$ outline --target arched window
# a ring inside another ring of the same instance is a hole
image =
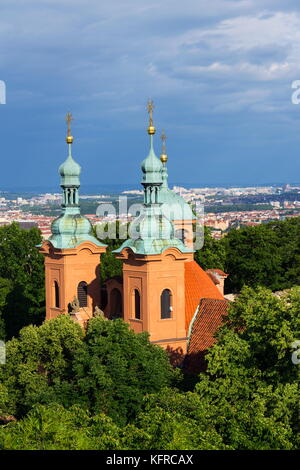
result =
[[[110,299],[110,314],[111,318],[122,318],[123,314],[122,303],[122,296],[120,291],[116,288],[115,288],[111,290]]]
[[[54,304],[55,308],[59,308],[60,306],[60,299],[59,286],[57,281],[54,281]]]
[[[87,307],[87,284],[85,281],[81,281],[78,285],[77,290],[77,295],[79,302],[79,306],[82,307]]]
[[[161,319],[166,319],[171,318],[172,306],[172,295],[170,290],[168,289],[166,289],[162,292],[161,297]]]
[[[134,299],[133,297],[134,305],[134,318],[139,319],[141,318],[140,299],[140,294],[138,290],[136,289],[134,289]]]

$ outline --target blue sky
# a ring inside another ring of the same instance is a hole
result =
[[[168,137],[169,175],[171,182],[191,184],[257,184],[277,182],[300,183],[300,105],[291,104],[291,82],[300,78],[300,1],[202,0],[152,0],[148,3],[140,0],[0,0],[0,79],[5,81],[7,88],[7,104],[0,106],[0,151],[1,165],[0,186],[34,186],[58,184],[57,167],[66,158],[65,129],[65,112],[73,112],[74,156],[83,168],[82,184],[126,183],[138,185],[140,180],[140,163],[148,152],[146,100],[151,97],[155,102],[156,154],[160,153],[159,133],[163,127]]]

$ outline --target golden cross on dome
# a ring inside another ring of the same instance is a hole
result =
[[[73,117],[71,113],[69,111],[66,116],[66,120],[68,127],[68,131],[67,135],[70,136],[71,136],[71,122],[73,119]]]
[[[147,108],[149,115],[149,126],[153,126],[153,113],[154,105],[152,100],[148,100]]]
[[[163,129],[161,136],[162,144],[162,154],[166,154],[166,140],[167,138]]]

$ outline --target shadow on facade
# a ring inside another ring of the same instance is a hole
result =
[[[175,348],[173,348],[169,346],[167,346],[166,351],[168,355],[170,362],[174,367],[182,367],[183,361],[184,361],[185,355],[181,347]]]

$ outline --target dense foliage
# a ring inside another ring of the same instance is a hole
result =
[[[220,240],[213,239],[209,228],[205,227],[204,248],[195,252],[195,259],[204,269],[217,268],[224,270],[229,276],[225,284],[226,292],[239,292],[243,286],[264,286],[274,291],[281,290],[300,284],[300,216],[283,221],[273,222],[256,226],[249,226],[231,230]]]
[[[0,366],[0,420],[5,423],[5,416],[15,416],[17,421],[0,426],[0,447],[7,449],[159,449],[163,450],[218,449],[298,449],[300,445],[299,412],[299,387],[300,365],[292,363],[293,342],[300,337],[300,289],[296,288],[279,298],[264,288],[244,288],[238,300],[232,305],[227,321],[218,333],[218,341],[208,353],[208,372],[200,374],[193,389],[183,392],[185,379],[181,371],[171,371],[165,351],[149,343],[146,335],[135,335],[122,320],[108,321],[98,318],[91,320],[86,334],[66,316],[50,321],[39,327],[28,326],[22,330],[18,339],[11,340],[7,346],[8,358],[6,366]]]
[[[37,250],[36,245],[41,244],[41,237],[40,232],[36,227],[29,230],[22,230],[16,222],[10,225],[0,227],[0,339],[5,337],[10,338],[17,333],[24,326],[30,324],[40,324],[44,317],[44,262],[43,257]]]
[[[0,409],[19,418],[23,416],[36,404],[58,403],[65,406],[78,405],[94,413],[103,412],[112,417],[115,422],[124,424],[137,413],[141,405],[145,392],[156,392],[171,382],[171,368],[167,357],[161,348],[149,343],[147,333],[136,335],[123,320],[110,321],[97,318],[91,319],[85,335],[80,326],[72,321],[68,315],[62,315],[56,319],[46,322],[39,327],[29,326],[21,330],[19,338],[15,338],[7,343],[7,365],[0,367],[0,382],[3,388],[2,395],[4,402],[0,403]]]
[[[274,291],[289,288],[295,285],[300,285],[300,217],[289,219],[285,221],[267,223],[252,227],[247,227],[236,230],[231,230],[224,238],[221,242],[225,247],[226,256],[225,269],[230,275],[227,281],[227,287],[228,291],[239,291],[243,285],[254,286],[262,285],[267,287]]]
[[[223,270],[225,269],[225,257],[226,255],[224,243],[222,241],[214,239],[211,234],[212,230],[208,227],[204,226],[204,236],[203,247],[195,252],[194,258],[198,263],[204,270],[215,268]]]

